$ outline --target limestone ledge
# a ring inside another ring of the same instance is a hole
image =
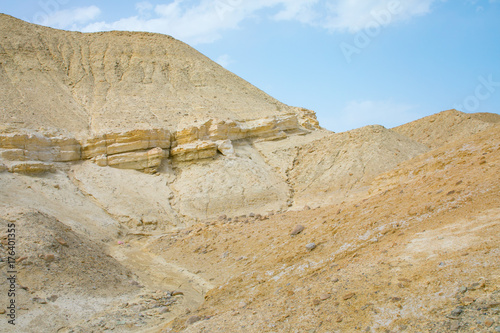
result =
[[[118,133],[109,133],[101,134],[82,140],[58,134],[34,132],[17,133],[0,133],[0,160],[27,162],[31,161],[52,163],[57,162],[70,162],[84,160],[90,160],[101,166],[107,166],[124,169],[133,169],[149,172],[153,172],[157,170],[163,159],[171,157],[174,162],[182,162],[193,161],[215,157],[219,153],[225,156],[234,156],[232,141],[245,139],[262,140],[279,140],[288,137],[287,133],[296,132],[306,133],[317,128],[317,123],[314,112],[302,109],[306,111],[290,114],[245,121],[210,119],[195,125],[180,126],[173,134],[164,129],[131,130]]]
[[[103,155],[113,155],[143,150],[149,150],[155,148],[159,148],[169,150],[171,145],[170,139],[171,135],[169,131],[165,129],[152,129],[150,130],[133,130],[120,133],[108,133],[92,137],[86,140],[82,144],[82,159],[89,159]]]
[[[0,136],[0,158],[11,161],[31,161],[54,162],[66,162],[81,160],[81,144],[74,138],[65,137],[60,135],[54,136],[38,133],[2,133]]]
[[[173,146],[182,145],[196,141],[211,141],[236,140],[252,138],[260,138],[276,136],[283,132],[300,128],[298,118],[296,114],[288,114],[286,115],[243,121],[212,119],[207,120],[197,125],[190,124],[186,126],[178,128],[173,137]]]
[[[55,168],[53,164],[42,162],[25,161],[13,163],[8,166],[8,171],[12,173],[17,173],[22,174],[33,175],[42,174],[48,172],[54,172]]]

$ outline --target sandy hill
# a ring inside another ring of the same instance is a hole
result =
[[[496,114],[488,113],[467,114],[456,110],[449,110],[423,118],[395,128],[393,130],[406,136],[431,148],[436,148],[455,140],[461,139],[484,130],[500,122],[500,115]]]
[[[216,332],[393,332],[500,331],[499,292],[499,189],[500,137],[498,114],[466,114],[451,110],[392,129],[372,125],[344,133],[333,133],[320,128],[313,111],[284,105],[181,42],[158,34],[120,32],[85,34],[36,26],[0,13],[0,277],[7,278],[8,224],[16,224],[17,250],[17,328],[0,321],[0,332]],[[0,303],[8,304],[7,284],[0,285]]]

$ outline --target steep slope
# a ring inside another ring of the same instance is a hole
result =
[[[453,141],[464,138],[468,136],[482,131],[500,122],[500,115],[488,113],[467,114],[456,110],[448,110],[393,128],[393,130],[431,148],[436,148]]]

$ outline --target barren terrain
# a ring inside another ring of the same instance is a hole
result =
[[[0,278],[0,332],[423,332],[500,332],[500,115],[492,113],[468,114],[452,109],[391,129],[376,125],[335,134],[320,127],[313,111],[283,104],[229,72],[180,41],[158,34],[119,32],[84,34],[40,27],[0,14]],[[15,326],[8,323],[12,299],[15,303]],[[17,280],[12,286],[7,279],[13,266]]]

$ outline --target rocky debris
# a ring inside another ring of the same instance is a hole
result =
[[[217,149],[222,155],[227,156],[234,156],[235,152],[234,148],[232,144],[231,140],[223,140],[221,141],[216,141],[217,147]]]
[[[56,237],[55,239],[60,245],[64,246],[68,246],[67,242],[62,238],[60,237]]]
[[[301,225],[297,225],[290,234],[292,236],[298,235],[299,234],[303,232],[305,228],[305,227]]]
[[[317,246],[315,243],[310,243],[306,245],[306,249],[310,251],[314,250]]]
[[[47,300],[51,302],[55,302],[59,297],[57,295],[53,295],[47,298]]]
[[[331,298],[331,294],[323,294],[320,296],[320,300],[321,300],[323,301]]]
[[[357,294],[353,292],[350,293],[346,294],[341,298],[344,300],[348,300],[352,298]]]
[[[31,300],[34,302],[40,304],[47,304],[47,300],[43,298],[36,297]]]
[[[90,330],[99,331],[105,330],[138,329],[148,327],[156,324],[170,315],[171,310],[177,303],[177,299],[166,292],[157,291],[155,292],[146,292],[139,295],[135,299],[121,305],[120,307],[109,310],[105,313],[99,313],[85,320],[81,323],[74,324],[71,328],[72,332],[84,333]]]
[[[193,324],[201,320],[202,320],[202,318],[198,316],[193,316],[189,317],[186,321],[186,325],[188,326]]]

